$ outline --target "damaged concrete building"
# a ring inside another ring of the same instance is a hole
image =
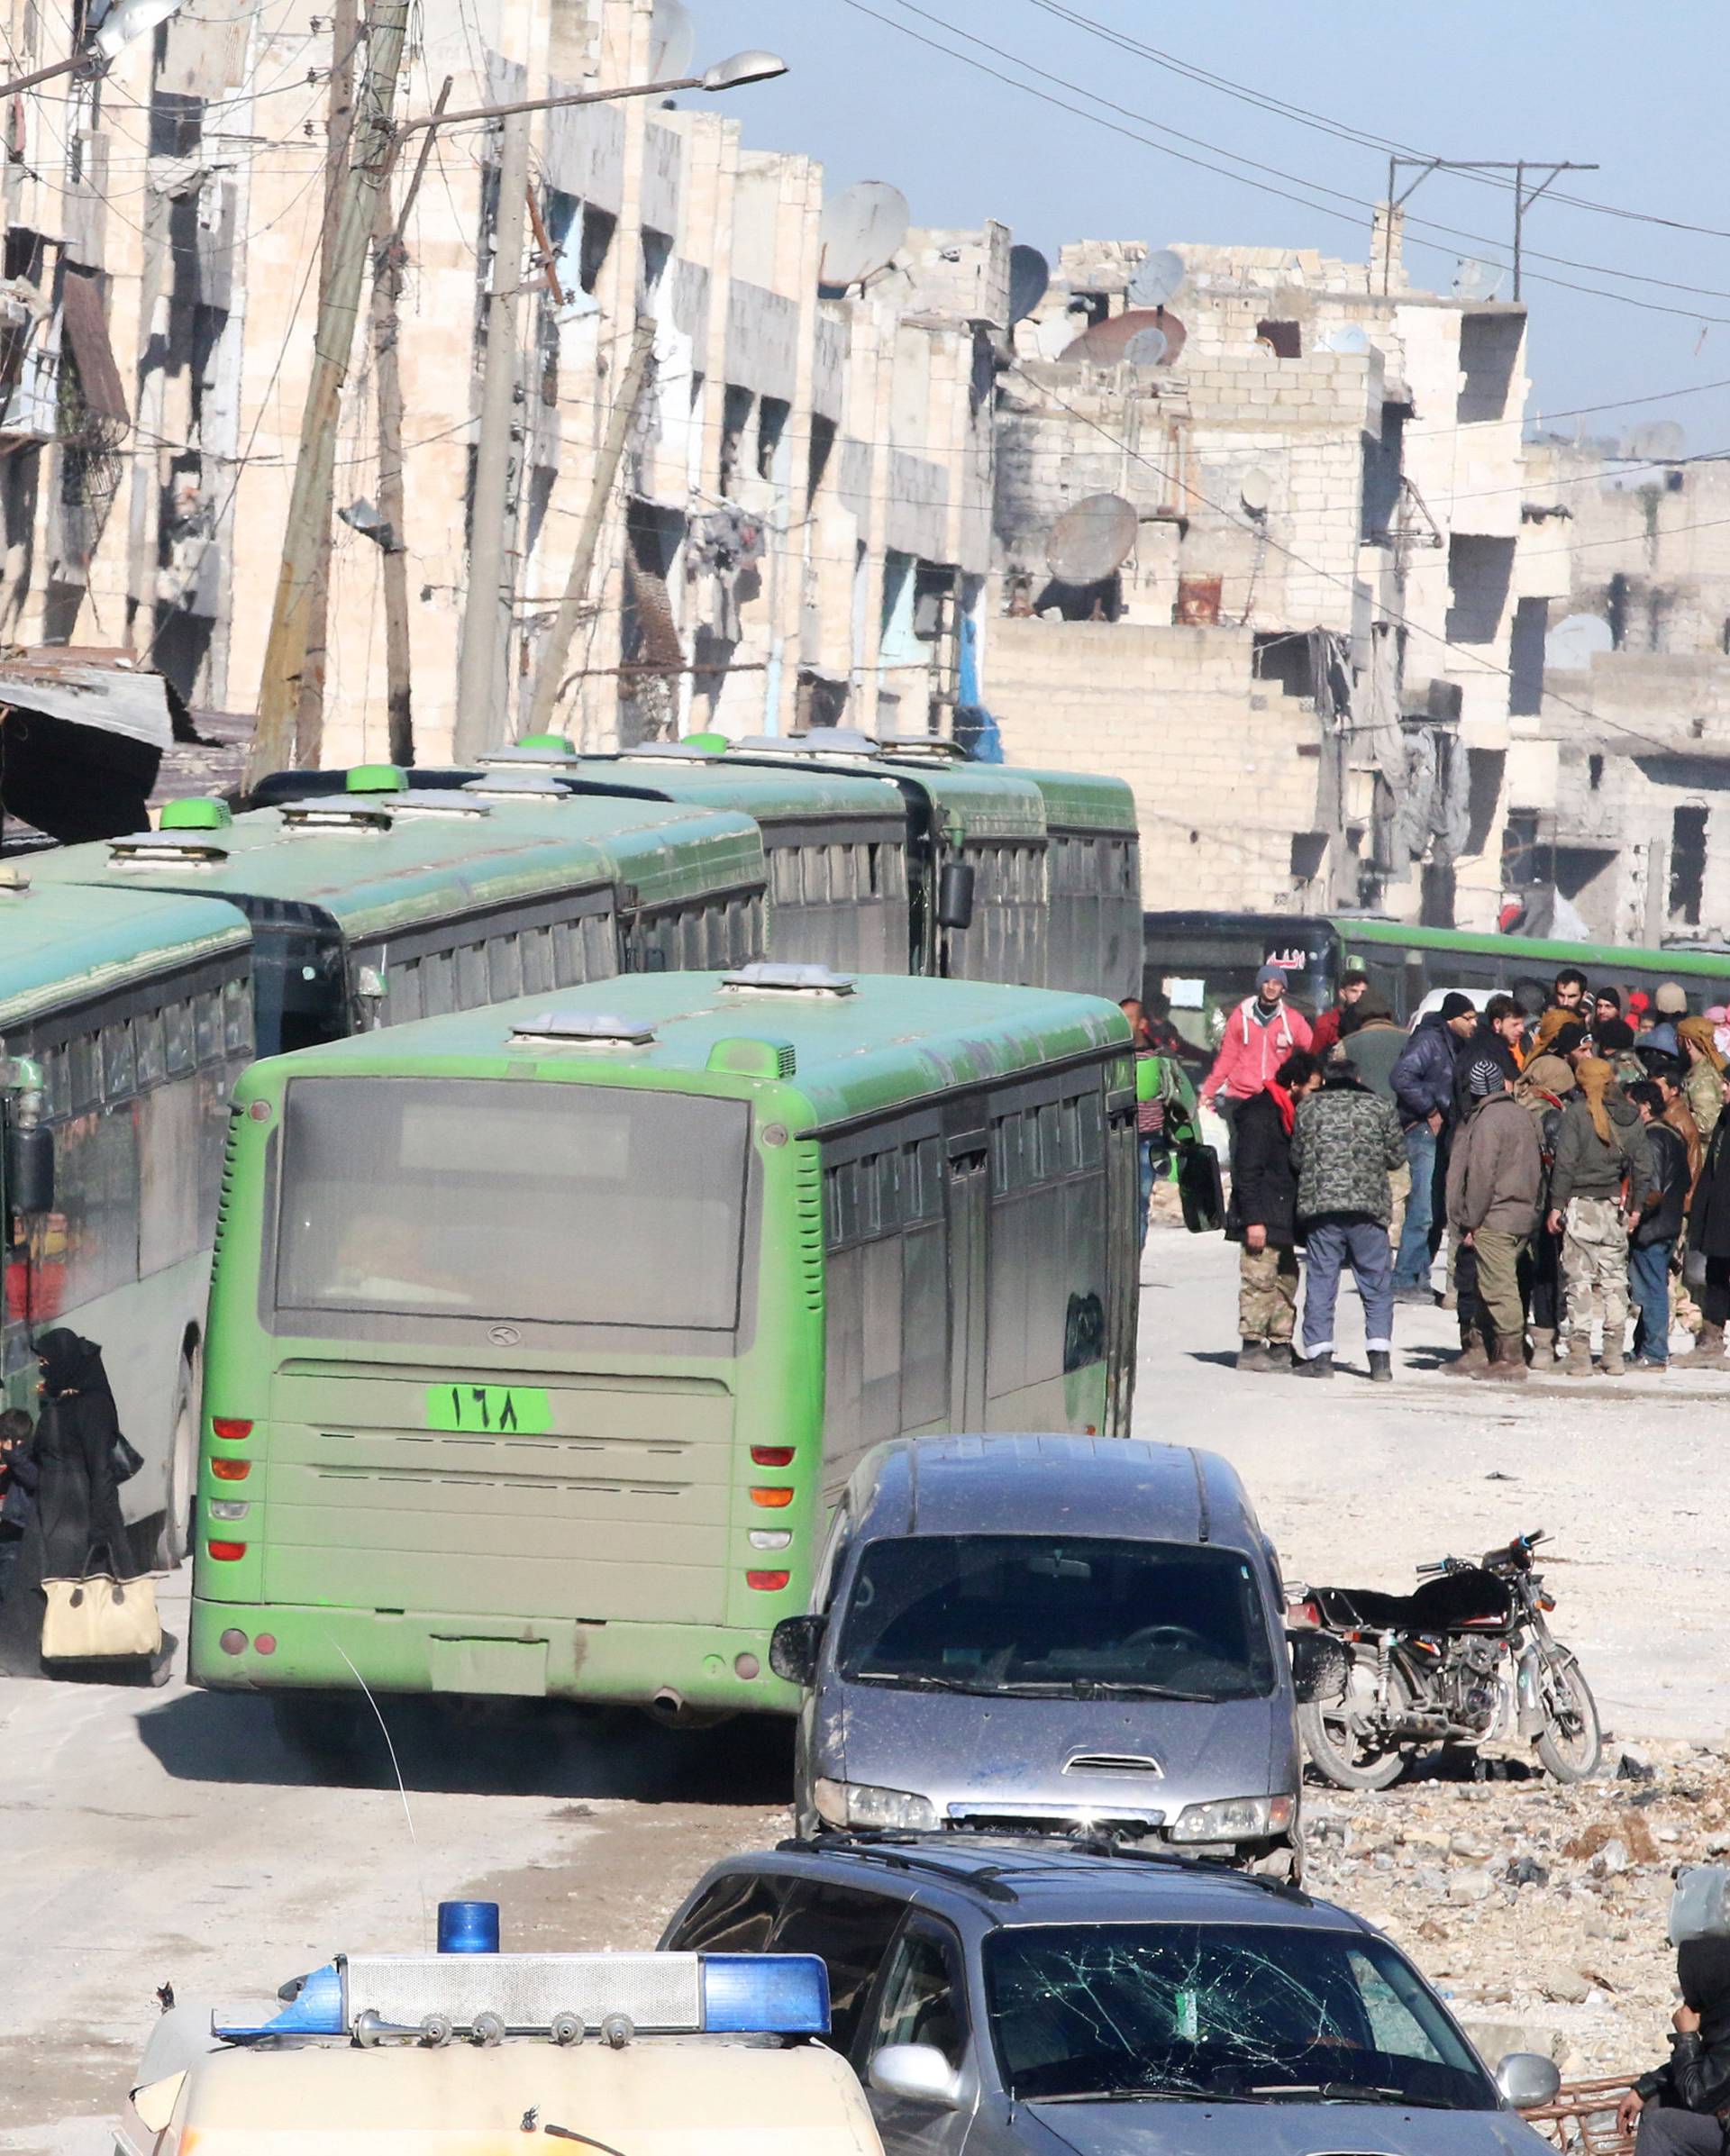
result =
[[[1526,394],[1524,308],[1425,292],[1407,281],[1397,220],[1380,224],[1366,263],[1303,252],[1178,245],[1182,284],[1163,305],[1136,305],[1144,245],[1089,242],[1065,249],[1044,301],[1016,330],[1016,359],[1000,391],[997,507],[1000,577],[990,625],[989,698],[1012,760],[1089,763],[1130,777],[1142,811],[1146,901],[1307,911],[1360,905],[1436,923],[1488,927],[1498,917],[1509,750],[1539,696],[1530,647],[1556,566],[1525,544],[1520,460]],[[1080,587],[1052,575],[1052,532],[1079,502],[1116,496],[1132,512],[1122,561]]]
[[[1662,424],[1634,432],[1627,441],[1527,443],[1526,512],[1563,579],[1565,596],[1551,607],[1541,722],[1511,779],[1505,864],[1507,889],[1529,910],[1600,938],[1643,943],[1730,942],[1730,471],[1715,459],[1687,459],[1679,426]]]
[[[740,733],[833,720],[917,732],[942,723],[963,691],[991,548],[993,354],[1007,332],[1007,232],[909,232],[851,294],[819,290],[823,171],[807,159],[747,150],[733,117],[640,98],[528,114],[529,228],[522,266],[501,257],[522,218],[501,214],[502,127],[469,124],[439,134],[404,235],[407,260],[393,346],[403,389],[403,528],[379,519],[378,346],[362,307],[334,450],[338,512],[300,711],[302,760],[350,760],[386,753],[387,687],[380,602],[386,546],[406,550],[414,659],[413,719],[422,761],[450,754],[468,605],[478,417],[488,367],[509,366],[513,387],[497,664],[483,726],[496,740],[521,725],[547,629],[563,593],[637,320],[653,322],[653,363],[604,523],[557,718],[596,747],[706,724]],[[329,171],[340,167],[364,34],[352,1],[188,0],[161,29],[128,45],[104,78],[63,78],[8,106],[6,281],[0,288],[0,484],[5,537],[0,633],[19,642],[112,642],[150,656],[190,703],[248,711],[256,705],[313,347]],[[483,1],[416,11],[395,98],[397,119],[428,113],[447,75],[451,110],[662,79],[676,61],[651,0]],[[14,63],[29,68],[75,50],[84,14],[39,0],[5,0]],[[509,351],[487,352],[488,301],[504,281]]]

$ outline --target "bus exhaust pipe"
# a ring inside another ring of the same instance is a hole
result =
[[[674,1687],[662,1687],[642,1710],[651,1719],[662,1726],[686,1732],[696,1732],[713,1728],[733,1718],[732,1710],[693,1706]]]

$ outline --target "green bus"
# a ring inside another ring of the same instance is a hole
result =
[[[514,787],[519,797],[573,795],[726,809],[750,816],[760,825],[772,887],[769,954],[778,960],[1011,982],[1124,997],[1137,992],[1140,977],[1139,845],[1133,793],[1119,778],[980,765],[961,759],[942,741],[879,745],[839,729],[755,741],[717,751],[698,741],[654,744],[615,755],[580,755],[565,736],[533,736],[469,768],[402,774],[403,784]],[[341,771],[273,773],[253,797],[272,804],[340,790]]]
[[[1696,1010],[1730,999],[1730,951],[1700,947],[1648,948],[1424,927],[1363,915],[1314,916],[1228,913],[1197,909],[1150,912],[1143,916],[1143,996],[1169,1003],[1172,1020],[1204,1060],[1216,1045],[1225,1014],[1252,992],[1257,970],[1271,961],[1286,972],[1293,1002],[1311,1016],[1332,1004],[1347,959],[1361,960],[1397,1017],[1407,1022],[1433,991],[1451,989],[1509,992],[1528,1007],[1538,1007],[1562,968],[1578,967],[1592,984],[1616,987],[1624,999],[1636,987],[1650,995],[1665,980],[1680,983]]]
[[[232,906],[180,895],[107,892],[41,881],[46,854],[0,870],[0,1369],[5,1405],[35,1408],[35,1337],[63,1323],[101,1342],[122,1424],[144,1455],[144,1466],[123,1488],[123,1514],[159,1563],[183,1556],[196,1463],[197,1351],[207,1293],[208,1257],[232,1085],[253,1055],[251,948],[246,920]]]
[[[1097,997],[758,964],[737,973],[636,976],[550,1009],[543,998],[411,1025],[253,1066],[236,1092],[212,1287],[190,1655],[196,1683],[306,1696],[348,1690],[521,1694],[638,1705],[673,1718],[796,1704],[766,1661],[773,1623],[805,1606],[825,1511],[866,1447],[891,1435],[954,1429],[1127,1433],[1134,1366],[1139,1237],[1133,1060],[1122,1013]]]
[[[232,815],[214,800],[169,803],[158,831],[32,856],[32,873],[44,881],[124,890],[193,892],[228,902],[251,927],[260,1054],[273,1054],[386,1025],[583,984],[628,970],[742,963],[763,951],[766,871],[757,828],[742,815],[655,805],[542,804],[464,796],[362,791]]]

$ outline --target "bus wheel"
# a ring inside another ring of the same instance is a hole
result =
[[[195,1346],[181,1361],[170,1427],[170,1442],[164,1510],[154,1558],[157,1569],[173,1569],[184,1561],[192,1549],[198,1460],[198,1416],[200,1351]]]
[[[368,1726],[377,1727],[364,1699],[352,1699],[348,1695],[311,1691],[289,1691],[272,1694],[269,1702],[276,1730],[286,1748],[322,1772],[346,1778],[367,1763],[366,1740]]]

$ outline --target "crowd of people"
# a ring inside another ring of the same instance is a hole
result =
[[[1225,1232],[1241,1245],[1238,1369],[1332,1377],[1338,1287],[1349,1267],[1360,1293],[1370,1378],[1391,1380],[1395,1306],[1441,1303],[1457,1311],[1461,1347],[1451,1373],[1496,1382],[1525,1382],[1531,1369],[1580,1377],[1665,1369],[1677,1333],[1694,1333],[1689,1367],[1730,1369],[1730,1118],[1725,1115],[1730,1022],[1724,1008],[1692,1014],[1678,983],[1627,998],[1569,968],[1558,975],[1543,1010],[1525,1008],[1511,996],[1449,994],[1407,1034],[1363,971],[1348,969],[1336,1003],[1313,1023],[1289,1005],[1283,971],[1270,964],[1227,1023],[1198,1097],[1229,1126],[1233,1174]]]

